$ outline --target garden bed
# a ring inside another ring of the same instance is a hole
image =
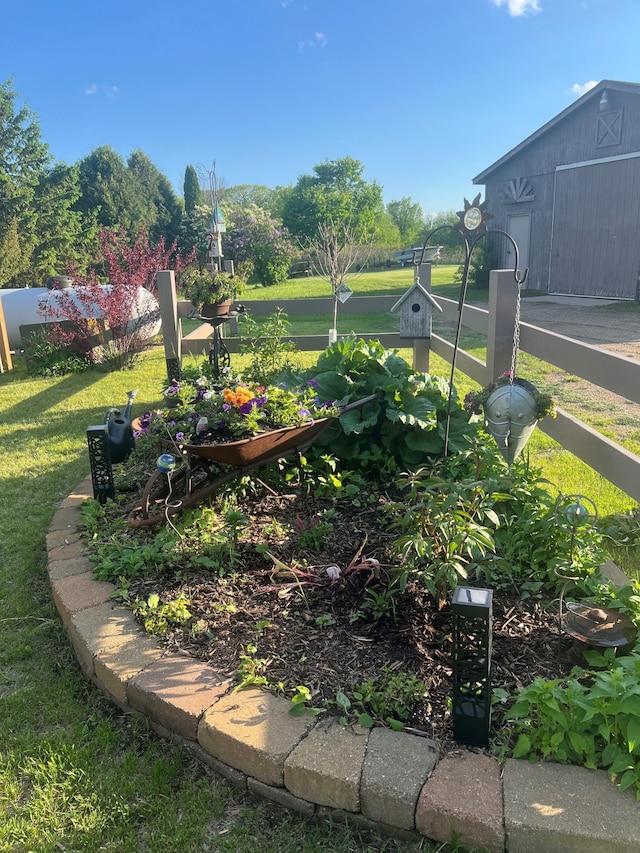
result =
[[[149,629],[163,632],[167,648],[210,662],[215,669],[249,685],[259,684],[292,698],[301,686],[309,689],[309,705],[354,720],[365,710],[378,723],[389,724],[389,719],[403,719],[407,726],[436,740],[445,752],[452,744],[450,702],[452,691],[450,607],[440,607],[418,579],[410,580],[404,593],[385,598],[390,572],[398,561],[392,546],[397,536],[381,526],[381,509],[399,495],[373,490],[355,506],[352,501],[334,501],[309,495],[303,485],[275,495],[256,482],[253,488],[237,491],[232,510],[222,498],[214,509],[202,509],[188,527],[175,520],[183,536],[164,569],[128,582],[127,597]],[[533,598],[523,598],[515,589],[494,595],[493,685],[513,694],[538,676],[550,678],[566,673],[575,662],[571,640],[558,634],[557,603],[545,607]],[[152,541],[150,532],[135,531],[137,542]],[[340,694],[352,701],[347,712]]]

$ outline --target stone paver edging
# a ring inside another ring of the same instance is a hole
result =
[[[372,829],[418,839],[425,836],[436,841],[455,841],[473,850],[516,853],[636,853],[640,847],[640,807],[631,791],[619,792],[602,771],[508,760],[502,765],[489,755],[462,750],[439,761],[434,741],[404,732],[341,726],[331,720],[288,716],[288,701],[256,689],[233,692],[230,685],[214,668],[191,658],[164,651],[155,640],[142,632],[129,609],[112,603],[113,584],[92,580],[91,564],[80,543],[79,505],[93,494],[90,477],[60,504],[47,534],[48,566],[53,597],[83,673],[121,708],[141,711],[160,734],[180,740],[201,760],[232,783],[309,817],[340,816]]]

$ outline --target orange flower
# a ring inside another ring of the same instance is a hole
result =
[[[236,407],[239,407],[250,400],[253,399],[254,395],[252,391],[245,387],[238,387],[233,391],[227,388],[223,390],[223,397],[227,403]]]

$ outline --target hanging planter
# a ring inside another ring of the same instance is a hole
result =
[[[484,412],[485,426],[493,437],[505,461],[510,465],[518,458],[532,434],[539,420],[548,415],[555,417],[555,405],[550,395],[539,391],[532,383],[519,378],[511,379],[510,373],[505,373],[496,381],[479,392],[470,392],[463,403],[467,411],[477,414]]]

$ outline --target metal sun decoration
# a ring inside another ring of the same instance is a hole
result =
[[[457,234],[462,238],[465,252],[461,289],[458,305],[458,318],[451,364],[444,443],[444,456],[448,455],[453,385],[462,324],[462,315],[468,284],[471,257],[475,248],[482,239],[489,235],[502,235],[510,241],[515,253],[515,263],[513,274],[519,288],[524,284],[528,273],[528,268],[520,276],[519,263],[519,249],[512,236],[502,229],[487,230],[486,221],[493,217],[486,209],[488,201],[480,202],[480,193],[470,202],[464,198],[464,210],[456,212],[460,220],[458,226],[446,225],[440,226],[429,233],[426,238],[419,259],[417,252],[413,262],[419,267],[423,260],[428,246],[437,233],[446,230]],[[515,375],[518,338],[518,326],[519,318],[516,318],[512,364],[512,383]],[[504,454],[501,444],[497,443],[501,450]]]

